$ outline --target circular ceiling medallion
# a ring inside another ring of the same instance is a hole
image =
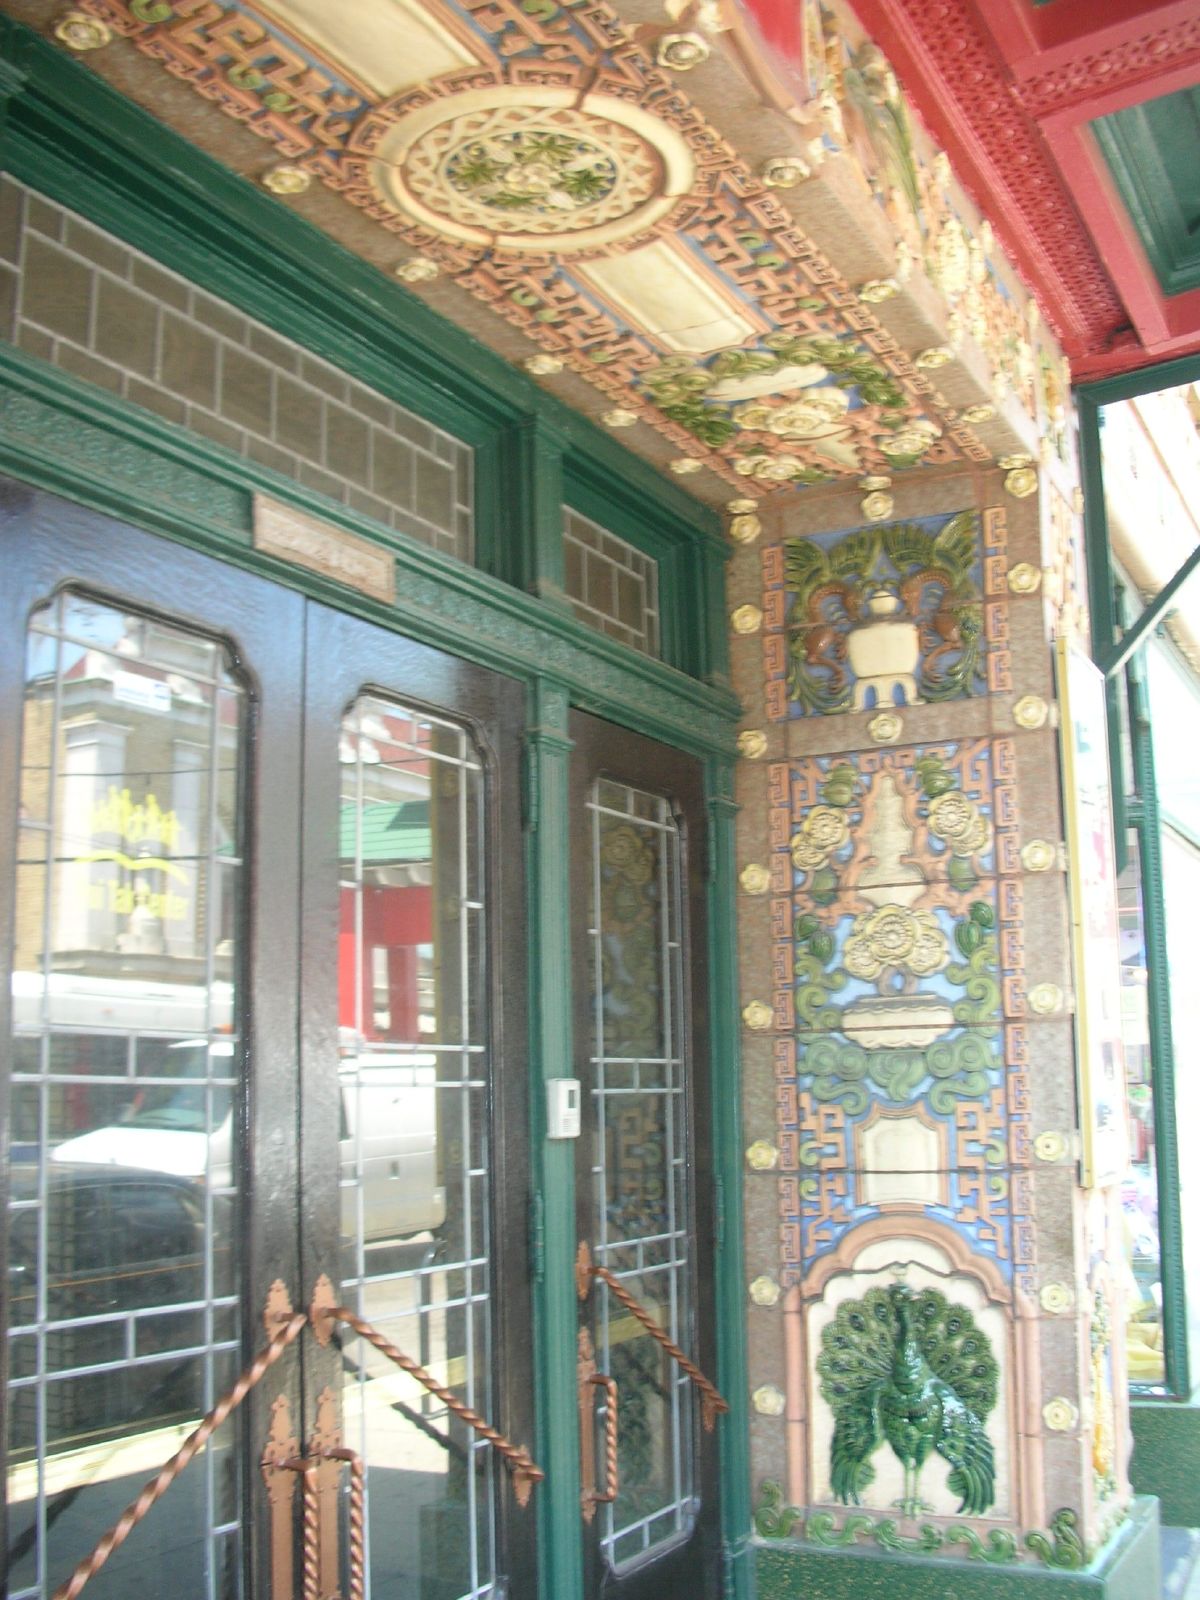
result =
[[[684,138],[648,112],[610,96],[549,87],[497,85],[427,102],[403,117],[385,134],[375,153],[372,175],[381,194],[414,221],[458,242],[518,251],[580,251],[602,248],[650,227],[665,217],[691,185],[695,168]]]

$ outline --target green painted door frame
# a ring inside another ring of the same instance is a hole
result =
[[[570,1055],[568,713],[573,704],[704,759],[712,830],[709,961],[718,1225],[714,1274],[722,1388],[734,1408],[720,1423],[726,1594],[744,1600],[751,1594],[749,1479],[741,1257],[739,1072],[736,988],[732,774],[738,704],[728,684],[723,586],[726,547],[717,516],[360,258],[349,254],[283,205],[192,147],[30,30],[0,18],[0,160],[5,171],[475,447],[478,567],[465,567],[281,476],[0,343],[0,471],[218,557],[353,614],[517,677],[527,685],[525,841],[530,878],[532,1164],[528,1223],[535,1324],[534,1378],[540,1403],[536,1455],[549,1471],[537,1497],[543,1600],[581,1600],[572,1207],[557,1200],[573,1192],[573,1147],[544,1139],[542,1080],[560,1074]],[[662,662],[639,655],[577,623],[563,594],[561,532],[564,499],[656,557],[668,601]],[[396,561],[396,601],[386,604],[255,550],[251,539],[253,493],[262,492],[389,549]]]

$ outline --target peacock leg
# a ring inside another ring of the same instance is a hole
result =
[[[917,1518],[924,1512],[934,1511],[933,1505],[919,1498],[918,1487],[922,1463],[913,1463],[902,1463],[903,1470],[902,1493],[900,1498],[894,1502],[902,1517]]]

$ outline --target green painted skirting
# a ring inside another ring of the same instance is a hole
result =
[[[1161,1593],[1158,1502],[1151,1497],[1138,1497],[1129,1518],[1091,1567],[1081,1571],[1055,1571],[1026,1563],[1004,1568],[861,1549],[830,1551],[799,1542],[759,1543],[756,1550],[757,1600],[1055,1600],[1056,1596],[1095,1600],[1157,1600]]]
[[[1134,1447],[1130,1468],[1131,1480],[1137,1493],[1158,1496],[1162,1523],[1173,1526],[1200,1527],[1200,1405],[1168,1401],[1137,1401],[1130,1407]]]

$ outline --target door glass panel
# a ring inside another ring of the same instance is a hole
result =
[[[242,846],[238,796],[246,701],[222,646],[184,630],[68,591],[34,614],[28,634],[17,871],[8,1276],[10,1347],[8,1406],[9,1596],[21,1600],[49,1595],[231,1382],[239,1367],[237,1102],[242,1070],[236,984]],[[92,1579],[88,1596],[123,1596],[139,1584],[154,1591],[165,1559],[179,1600],[239,1595],[238,1468],[229,1424],[176,1487],[121,1562]]]
[[[341,740],[339,1005],[343,1299],[474,1410],[491,1415],[487,993],[483,884],[484,775],[475,745],[463,727],[369,694],[359,699],[343,722]],[[409,1600],[452,1600],[495,1593],[494,1474],[491,1451],[443,1405],[363,1342],[348,1338],[344,1350],[351,1380],[344,1397],[346,1437],[366,1459],[371,1590]]]
[[[688,1107],[686,1102],[680,836],[671,805],[661,797],[603,779],[594,786],[588,805],[592,856],[591,954],[593,1016],[590,1093],[595,1124],[593,1244],[597,1261],[617,1275],[675,1343],[689,1351],[694,1295],[687,1186]],[[692,1398],[684,1375],[599,1281],[595,1287],[597,1363],[618,1382],[620,1494],[614,1504],[602,1506],[602,1543],[609,1565],[622,1569],[691,1531],[696,1510]]]

